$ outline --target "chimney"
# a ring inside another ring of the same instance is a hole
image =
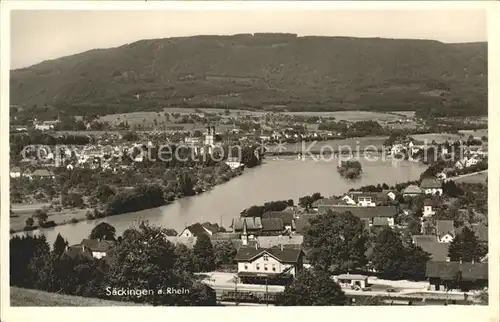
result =
[[[258,247],[258,243],[255,243],[255,248],[257,251]]]
[[[282,252],[283,250],[283,244],[280,244],[280,248]]]

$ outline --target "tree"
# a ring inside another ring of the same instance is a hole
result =
[[[305,208],[307,212],[311,207],[313,202],[314,202],[311,196],[307,195],[308,196],[304,196],[300,198],[299,199],[299,205],[304,208]]]
[[[34,225],[34,221],[32,217],[28,217],[25,222],[27,227],[32,227]]]
[[[43,226],[43,223],[44,225],[48,218],[48,216],[46,210],[42,209],[37,209],[35,212],[34,217],[37,218],[38,224],[39,226]]]
[[[456,185],[454,181],[450,180],[448,181],[446,181],[443,185],[443,194],[444,194],[450,197],[457,197],[459,196],[463,193],[461,189]]]
[[[347,301],[347,297],[338,284],[333,281],[327,273],[321,271],[304,269],[298,273],[292,284],[286,286],[284,292],[278,300],[279,304],[287,306],[330,306],[335,305],[339,306],[346,305]]]
[[[426,271],[426,265],[430,258],[430,254],[422,250],[422,248],[413,244],[409,244],[404,251],[405,256],[404,256],[401,268],[403,277],[410,280],[421,281],[426,279],[425,273]]]
[[[68,244],[60,234],[58,234],[55,241],[53,245],[53,251],[55,254],[59,256],[63,254]]]
[[[308,256],[313,266],[324,271],[338,271],[343,272],[364,265],[366,261],[365,253],[367,248],[368,235],[361,220],[348,212],[342,213],[330,212],[310,219],[310,226],[305,229],[304,236],[304,246],[310,249]]]
[[[193,253],[193,249],[188,248],[185,244],[178,243],[175,247],[175,259],[174,268],[179,271],[186,272],[196,272],[196,267],[195,258]]]
[[[82,207],[84,204],[83,199],[81,194],[74,192],[72,192],[67,194],[63,194],[61,197],[61,203],[63,206],[72,207]]]
[[[178,183],[178,186],[180,190],[183,194],[185,196],[190,196],[195,195],[193,182],[192,182],[190,174],[188,172],[184,172],[179,175],[177,179]]]
[[[115,193],[114,191],[109,185],[105,184],[98,186],[98,187],[94,195],[94,197],[98,200],[103,203],[108,202],[111,197],[115,195]]]
[[[341,176],[342,176],[348,179],[353,179],[359,177],[362,172],[362,167],[360,162],[358,161],[342,161],[340,165],[337,168],[337,169]]]
[[[215,268],[215,264],[214,249],[209,236],[207,235],[202,235],[198,237],[197,236],[197,240],[193,248],[193,251],[197,270],[201,272],[213,271]]]
[[[215,265],[216,267],[220,267],[223,265],[233,264],[237,251],[232,242],[227,240],[215,243],[213,249],[214,247],[214,257]]]
[[[398,279],[402,277],[402,270],[401,270],[403,263],[405,254],[405,250],[401,240],[398,234],[388,227],[386,227],[377,235],[373,251],[372,264],[377,271],[381,273],[384,278],[391,279]]]
[[[479,252],[480,248],[480,244],[477,238],[472,230],[465,226],[459,234],[455,238],[450,244],[449,249],[449,256],[451,261],[459,261],[468,262],[477,261],[484,255]]]
[[[102,222],[94,227],[91,232],[89,236],[90,239],[109,240],[115,240],[115,235],[116,231],[114,227],[104,222]]]
[[[114,249],[114,260],[106,273],[104,285],[114,288],[127,289],[143,289],[156,290],[153,294],[137,297],[132,294],[118,297],[123,301],[144,302],[155,305],[215,305],[216,301],[214,294],[195,282],[193,274],[189,272],[176,269],[176,263],[177,259],[174,245],[165,239],[165,232],[163,228],[152,226],[144,222],[135,227],[131,228],[124,232],[122,241]],[[172,296],[157,292],[167,287],[190,290],[189,294]]]
[[[10,252],[9,250],[10,258],[10,284],[14,286],[27,287],[32,287],[33,279],[32,273],[29,268],[29,265],[32,259],[38,256],[41,256],[50,252],[50,247],[46,240],[46,237],[43,235],[39,237],[37,236],[15,236],[10,239]]]

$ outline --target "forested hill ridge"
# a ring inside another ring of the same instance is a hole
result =
[[[107,114],[143,110],[158,110],[165,107],[211,107],[237,109],[258,109],[300,111],[369,110],[387,111],[415,110],[422,114],[476,115],[487,113],[487,43],[446,44],[437,41],[419,40],[306,36],[301,38],[293,34],[243,34],[231,36],[205,36],[144,40],[114,48],[94,50],[45,62],[26,68],[11,71],[10,89],[12,105],[49,113],[58,109],[72,115],[88,113]]]

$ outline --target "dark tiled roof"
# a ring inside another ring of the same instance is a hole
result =
[[[292,248],[284,247],[282,250],[280,247],[264,248],[260,248],[245,246],[241,246],[238,251],[235,257],[235,261],[241,261],[245,262],[250,261],[255,258],[263,255],[267,253],[268,254],[276,258],[283,263],[298,263],[299,257],[303,254],[301,248]]]
[[[204,228],[200,223],[195,223],[185,228],[188,229],[195,237],[199,237],[203,235],[208,235],[207,231]]]
[[[384,217],[384,218],[379,217],[375,217],[373,220],[373,226],[387,226],[389,225],[388,218]]]
[[[351,191],[350,193],[349,191],[349,196],[356,202],[358,202],[360,197],[361,198],[365,197],[364,198],[368,197],[372,198],[372,202],[377,203],[386,203],[389,199],[387,193],[379,192],[369,192],[355,191]]]
[[[321,205],[334,205],[338,204],[341,200],[339,198],[333,197],[329,197],[331,198],[325,198],[317,200],[314,202],[313,202],[312,206],[316,208]]]
[[[212,234],[217,233],[219,230],[219,225],[215,223],[216,224],[208,223],[210,222],[206,222],[202,224],[203,227],[212,232]]]
[[[284,225],[292,225],[293,223],[294,216],[292,212],[288,212],[282,211],[283,212],[277,211],[270,211],[263,214],[262,219],[266,219],[277,218],[281,219]]]
[[[447,260],[448,254],[449,244],[447,243],[441,243],[436,240],[431,241],[427,240],[416,240],[418,241],[414,244],[417,246],[421,247],[423,251],[428,252],[431,256],[431,260],[436,261],[441,261],[445,262]]]
[[[417,245],[422,242],[422,243],[429,242],[437,242],[437,240],[436,236],[432,235],[413,235],[412,237],[413,243]]]
[[[460,264],[460,269],[462,273],[462,278],[465,279],[473,279],[471,280],[480,279],[488,279],[488,264],[486,263],[464,263]]]
[[[271,232],[282,231],[284,230],[284,226],[283,221],[279,218],[271,218],[267,219],[262,219],[262,231],[265,232]]]
[[[106,252],[115,245],[114,241],[105,240],[89,239],[85,239],[79,244],[88,248],[92,251],[101,252]]]
[[[461,279],[474,280],[482,279],[483,280],[488,280],[488,263],[468,263],[450,262],[446,262],[428,261],[426,268],[426,276],[431,277],[445,279],[456,279],[461,273]]]
[[[419,186],[414,185],[410,185],[403,190],[403,194],[421,194],[422,192],[422,191]]]
[[[93,259],[92,253],[91,252],[88,248],[84,250],[84,247],[80,245],[75,245],[68,247],[66,251],[65,252],[66,255],[73,259],[77,258],[80,256],[87,259]]]
[[[431,277],[445,279],[455,279],[459,270],[459,262],[454,262],[438,261],[432,260],[426,263],[426,276]]]
[[[313,215],[309,214],[311,215],[302,215],[297,219],[295,224],[296,226],[296,232],[299,233],[303,233],[305,228],[309,226],[309,220],[316,217],[318,215]]]
[[[10,171],[11,172],[21,172],[21,168],[19,167],[12,167]]]
[[[442,237],[447,234],[449,233],[453,236],[455,236],[455,232],[454,223],[452,220],[437,220],[436,223],[436,232],[437,236]]]
[[[423,189],[429,189],[438,188],[442,188],[442,184],[438,179],[434,178],[426,178],[422,179],[420,186]]]
[[[437,203],[432,199],[428,198],[427,197],[424,201],[424,206],[430,206],[435,207]]]
[[[349,206],[321,206],[317,209],[319,214],[325,214],[329,211],[338,212],[338,213],[351,212],[355,216],[359,218],[389,217],[394,217],[397,213],[397,208],[393,206],[381,206],[371,207]]]
[[[247,230],[250,231],[261,230],[262,228],[262,222],[260,217],[245,217],[243,218],[239,218],[233,219],[232,227],[234,231],[242,231],[243,229],[243,222],[246,221]]]
[[[301,235],[293,235],[289,236],[261,236],[257,237],[257,240],[260,246],[264,248],[269,248],[281,245],[288,246],[294,245],[298,247],[303,243],[303,236]]]
[[[211,238],[212,241],[219,241],[227,240],[238,239],[240,238],[240,234],[239,233],[235,233],[219,232],[212,235]]]

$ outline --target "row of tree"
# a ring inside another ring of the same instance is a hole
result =
[[[213,246],[208,236],[200,236],[192,249],[182,244],[175,245],[163,238],[170,233],[166,230],[143,222],[125,231],[122,236],[115,238],[115,228],[103,222],[94,228],[89,237],[95,239],[116,240],[116,244],[107,254],[112,258],[104,259],[91,258],[66,251],[68,243],[59,235],[56,240],[51,251],[45,237],[12,237],[10,243],[10,281],[13,286],[38,289],[50,292],[127,301],[142,302],[154,305],[216,305],[215,293],[199,281],[194,272],[212,271],[218,267],[233,263],[236,250],[231,242],[217,243]],[[154,294],[138,297],[133,295],[115,296],[107,294],[107,290],[118,289],[140,289],[155,290]],[[163,287],[182,288],[188,290],[188,294],[181,296],[158,295],[156,291]]]
[[[400,234],[388,227],[383,229],[376,235],[375,240],[371,240],[369,233],[360,219],[349,212],[341,213],[330,212],[310,219],[309,224],[304,233],[304,245],[308,250],[308,256],[313,266],[322,271],[332,273],[343,273],[364,270],[369,261],[383,278],[394,279],[404,278],[416,280],[422,280],[425,276],[425,265],[429,258],[428,254],[418,247],[404,244]]]

